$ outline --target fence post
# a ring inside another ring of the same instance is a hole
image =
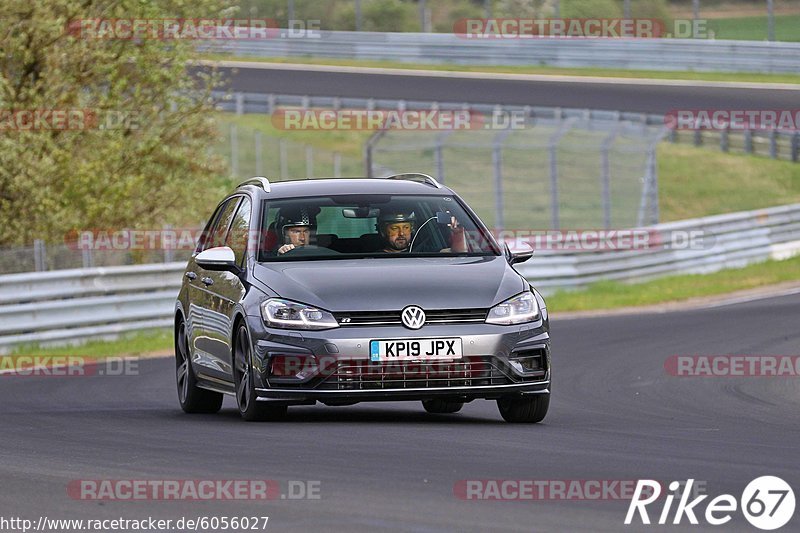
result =
[[[260,130],[255,130],[254,134],[255,150],[255,175],[259,176],[263,176],[262,167],[262,134]]]
[[[363,156],[364,162],[364,169],[366,177],[370,178],[374,177],[374,145],[385,135],[386,131],[381,129],[372,134],[365,144]]]
[[[494,226],[497,231],[503,230],[504,226],[504,208],[502,166],[502,147],[500,143],[495,143],[492,152],[492,161],[494,181],[495,207],[495,222]]]
[[[744,148],[746,153],[751,154],[754,152],[753,143],[753,132],[749,128],[744,130]]]
[[[610,166],[610,151],[613,144],[621,129],[621,123],[618,121],[616,126],[612,132],[604,139],[601,145],[601,180],[602,202],[604,229],[610,229],[611,225],[611,215]]]
[[[311,178],[314,174],[313,147],[310,145],[306,145],[305,148],[306,170],[306,178]]]
[[[557,148],[561,138],[570,130],[576,121],[578,117],[571,117],[561,122],[558,130],[550,137],[548,144],[548,150],[550,177],[551,207],[551,229],[558,230],[560,226],[558,178]],[[561,116],[561,109],[558,107],[559,117]]]
[[[288,179],[288,162],[286,140],[282,138],[279,141],[279,151],[280,169],[280,173],[281,179]]]
[[[274,113],[276,101],[276,98],[274,94],[271,93],[267,95],[267,114],[273,115],[272,114]]]
[[[82,260],[83,268],[90,268],[94,266],[92,246],[87,246],[82,249]]]
[[[727,127],[721,131],[720,136],[720,148],[722,152],[729,152],[729,135],[730,131],[729,127]]]
[[[40,239],[35,239],[33,245],[34,243],[34,259],[35,269],[38,273],[46,270],[46,250],[44,241]]]
[[[237,126],[235,123],[231,125],[230,129],[231,157],[231,174],[234,178],[239,176],[238,159],[238,139]]]
[[[237,116],[244,114],[244,97],[242,93],[236,93],[235,104],[235,112]]]
[[[777,159],[778,155],[777,137],[777,133],[778,133],[776,129],[772,129],[769,134],[770,148],[770,157],[773,159]]]
[[[164,235],[172,229],[172,225],[164,225],[163,228],[161,242],[164,254],[164,262],[167,263],[174,261],[174,251],[173,244],[177,244],[177,240],[167,239],[165,243]]]
[[[341,177],[341,154],[338,152],[334,152],[333,156],[334,170],[334,177],[338,178]]]
[[[800,132],[796,131],[793,135],[791,141],[791,160],[796,163],[800,157]]]

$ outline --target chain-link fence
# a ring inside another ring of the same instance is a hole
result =
[[[249,176],[268,176],[270,180],[281,180],[302,178],[356,176],[363,175],[363,164],[359,158],[347,157],[338,152],[322,149],[309,144],[300,143],[281,137],[270,135],[258,128],[232,123],[223,123],[224,142],[216,146],[216,150],[228,163],[230,176],[236,179]]]
[[[525,228],[549,229],[634,227],[658,222],[658,191],[655,146],[666,133],[662,127],[611,118],[604,120],[583,116],[564,117],[558,114],[550,118],[535,118],[528,121],[524,128],[486,131],[428,132],[387,131],[376,134],[367,145],[366,151],[372,176],[411,171],[426,172],[457,190],[488,224],[496,229]]]

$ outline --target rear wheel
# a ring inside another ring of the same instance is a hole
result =
[[[222,394],[197,387],[197,381],[192,368],[187,331],[185,322],[182,318],[176,330],[175,345],[176,371],[176,379],[179,402],[184,412],[189,413],[215,413],[220,410],[223,400]]]
[[[538,423],[544,419],[548,411],[550,399],[550,393],[545,394],[539,394],[529,397],[505,397],[497,400],[498,408],[503,419],[512,423]]]
[[[463,402],[455,401],[450,401],[442,399],[433,399],[429,400],[423,400],[422,403],[424,408],[428,413],[439,414],[446,414],[455,413],[461,410],[464,404]]]
[[[234,376],[237,404],[241,415],[244,420],[250,421],[273,420],[281,418],[287,414],[287,406],[281,405],[260,404],[256,399],[255,384],[253,377],[252,360],[251,354],[252,350],[249,335],[245,326],[241,325],[237,331],[234,352],[235,359]]]

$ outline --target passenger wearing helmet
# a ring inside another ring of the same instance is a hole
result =
[[[378,223],[378,231],[383,240],[383,251],[389,253],[396,253],[408,251],[415,228],[415,215],[412,211],[411,213],[381,213]]]
[[[378,231],[383,240],[383,252],[392,253],[408,252],[413,241],[416,228],[416,217],[414,212],[406,213],[400,212],[381,213],[378,223]],[[456,217],[451,217],[451,247],[439,251],[445,253],[462,253],[467,251],[464,228],[460,226]]]
[[[316,215],[319,211],[319,208],[311,208],[302,207],[290,210],[281,209],[275,221],[275,229],[279,234],[282,243],[276,252],[280,255],[284,254],[294,249],[303,247],[315,242],[316,226],[317,228]]]

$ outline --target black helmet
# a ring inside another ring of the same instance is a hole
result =
[[[385,235],[385,226],[391,223],[410,222],[412,226],[412,232],[415,228],[416,217],[414,211],[410,212],[383,212],[379,215],[377,226],[378,231],[381,235]]]
[[[289,227],[304,226],[316,229],[317,223],[316,216],[321,210],[317,207],[293,207],[289,208],[281,208],[275,220],[275,229],[279,231],[280,238],[285,240],[285,230]]]

